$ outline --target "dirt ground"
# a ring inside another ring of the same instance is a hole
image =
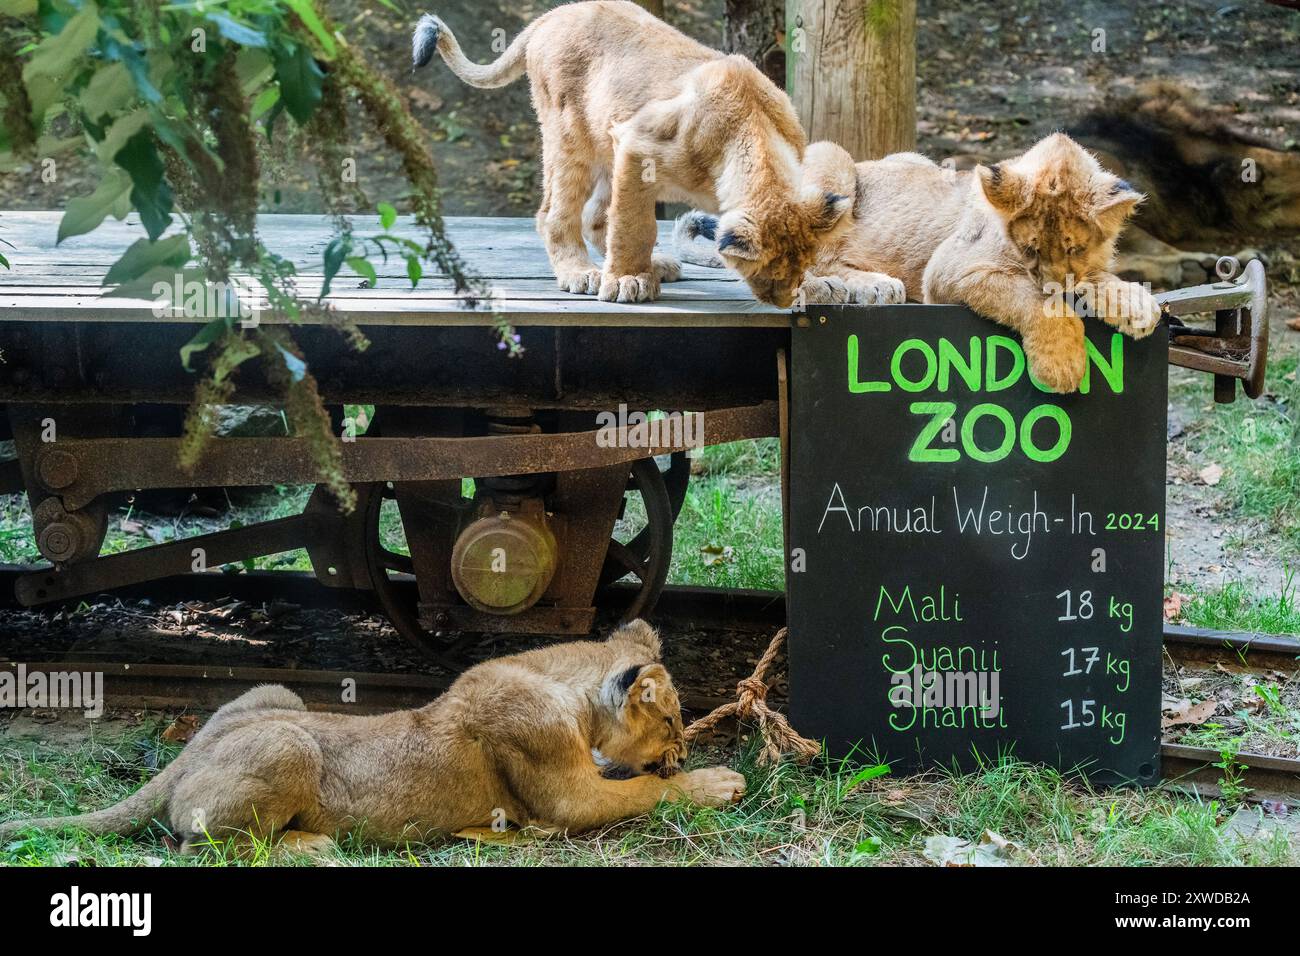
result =
[[[367,673],[399,671],[449,677],[399,638],[381,615],[360,610],[306,608],[282,600],[256,604],[226,598],[163,605],[148,601],[104,598],[71,611],[6,610],[3,617],[6,649],[14,659],[47,662],[133,661],[138,664],[201,664]],[[1165,740],[1218,748],[1239,740],[1241,751],[1291,757],[1300,756],[1300,676],[1293,671],[1262,671],[1238,664],[1176,664],[1166,657],[1164,682]],[[665,648],[665,662],[683,694],[730,700],[737,681],[750,675],[770,637],[769,630],[755,625],[727,627],[658,621]],[[0,736],[18,739],[34,737],[74,746],[106,725],[85,719],[79,711],[0,710]],[[507,636],[486,641],[470,653],[476,659],[492,658],[548,642],[546,638]],[[780,707],[786,698],[784,655],[771,670],[770,701]],[[104,715],[109,725],[127,726],[140,715],[131,709],[109,708]],[[728,741],[735,728],[727,727],[716,742]]]

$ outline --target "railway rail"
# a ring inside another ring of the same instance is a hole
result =
[[[145,709],[213,709],[258,683],[282,683],[294,689],[312,709],[338,708],[346,689],[350,711],[375,712],[422,705],[446,689],[453,677],[438,674],[204,664],[143,663],[89,658],[79,659],[0,661],[0,670],[102,672],[109,706]],[[254,605],[274,601],[301,601],[343,610],[376,610],[373,597],[365,592],[321,589],[311,574],[300,572],[261,572],[237,575],[191,574],[166,578],[135,589],[159,605],[230,598]],[[667,586],[659,599],[655,621],[669,630],[676,621],[754,631],[756,645],[785,621],[784,595],[769,591]],[[1300,640],[1280,636],[1165,625],[1165,653],[1176,663],[1241,665],[1257,671],[1300,672]],[[1233,759],[1250,800],[1300,803],[1300,759],[1239,752]],[[1165,742],[1161,749],[1164,784],[1213,798],[1219,795],[1223,753],[1210,749]],[[681,702],[688,711],[703,714],[729,698],[684,685]],[[21,570],[0,567],[0,588]],[[615,609],[626,599],[616,590],[610,601]],[[400,580],[399,587],[415,588],[414,580]],[[773,701],[780,703],[780,690],[773,689]],[[118,597],[132,597],[130,588]]]

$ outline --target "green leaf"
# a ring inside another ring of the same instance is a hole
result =
[[[206,323],[180,350],[180,357],[185,370],[191,372],[190,359],[193,354],[203,351],[210,345],[226,334],[230,327],[230,320],[226,318],[219,318]]]
[[[265,35],[251,26],[238,21],[223,12],[207,12],[207,19],[216,24],[220,34],[228,40],[245,47],[265,48],[268,44]]]
[[[871,766],[865,767],[852,776],[840,791],[841,801],[847,793],[859,784],[872,780],[890,773],[890,768],[885,763]]]
[[[278,86],[268,86],[254,100],[250,109],[250,118],[255,121],[278,103],[281,95]]]
[[[329,293],[332,282],[352,248],[352,241],[349,235],[344,234],[333,238],[326,248],[323,255],[324,267],[324,281],[319,298],[323,299]]]
[[[288,51],[278,48],[273,51],[277,78],[282,94],[281,101],[288,112],[301,125],[307,121],[320,103],[324,75],[305,45],[298,44]]]
[[[358,274],[362,276],[366,279],[369,288],[375,288],[377,285],[377,274],[374,267],[367,258],[361,257],[349,257],[346,261],[349,266]]]
[[[118,62],[97,69],[79,100],[82,111],[86,117],[96,122],[106,115],[122,108],[130,101],[134,92],[130,76],[125,65]]]
[[[397,218],[397,213],[394,207],[390,204],[381,202],[376,206],[380,216],[381,227],[386,231],[392,228]]]
[[[79,12],[68,20],[59,32],[48,37],[37,46],[23,70],[24,80],[28,81],[36,77],[62,77],[88,49],[94,40],[100,25],[98,10],[93,2],[88,2]]]
[[[102,45],[102,52],[105,60],[121,62],[127,70],[135,84],[138,95],[148,103],[156,104],[161,102],[162,96],[151,79],[149,62],[133,44],[121,42],[111,35],[106,35]]]
[[[332,58],[335,53],[336,48],[334,39],[328,32],[318,16],[311,0],[285,0],[287,6],[291,8],[319,41],[326,56]]]
[[[132,186],[130,177],[123,171],[115,167],[107,170],[104,178],[90,196],[73,198],[67,202],[65,213],[60,222],[56,244],[68,238],[93,231],[111,212],[120,219],[129,207],[129,196]]]
[[[171,190],[165,180],[163,164],[157,154],[151,130],[142,129],[129,139],[119,152],[115,154],[114,161],[128,172],[133,184],[131,199],[139,213],[150,239],[156,239],[171,225],[172,199]]]
[[[188,236],[182,233],[157,241],[142,239],[135,241],[110,269],[103,280],[107,286],[130,281],[138,278],[157,266],[183,267],[189,260],[191,252]]]
[[[408,256],[406,260],[407,264],[407,273],[413,288],[417,285],[423,274],[423,270],[419,258],[412,256]]]

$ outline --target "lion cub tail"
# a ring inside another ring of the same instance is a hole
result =
[[[69,816],[12,820],[0,824],[0,841],[8,840],[22,831],[37,829],[77,828],[96,835],[111,834],[131,835],[145,828],[164,805],[171,793],[175,777],[174,762],[133,794],[116,804],[94,812]]]
[[[691,210],[677,218],[674,225],[673,238],[674,253],[682,261],[709,268],[725,268],[725,264],[712,241],[716,239],[717,217],[698,210]],[[708,243],[696,241],[701,238],[711,241]]]
[[[413,68],[423,67],[430,62],[436,49],[452,72],[469,85],[479,88],[499,88],[511,83],[525,73],[525,54],[529,37],[534,24],[529,24],[512,42],[502,55],[491,64],[477,64],[466,57],[453,33],[441,19],[431,14],[425,14],[419,20],[412,38]]]

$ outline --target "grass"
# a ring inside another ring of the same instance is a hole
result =
[[[1224,469],[1221,490],[1235,515],[1257,522],[1263,529],[1281,536],[1289,547],[1300,548],[1300,383],[1296,371],[1300,363],[1293,351],[1270,359],[1266,379],[1268,388],[1265,396],[1253,402],[1243,398],[1229,405],[1210,405],[1208,412],[1187,426],[1188,450],[1201,461],[1217,463]],[[1204,395],[1203,375],[1172,390],[1185,402]]]
[[[806,768],[786,763],[770,769],[756,766],[750,749],[735,761],[750,783],[747,795],[736,807],[719,810],[664,803],[644,817],[591,834],[520,841],[506,846],[454,839],[436,845],[387,850],[345,842],[334,856],[343,865],[406,866],[433,865],[892,865],[925,863],[925,839],[939,834],[975,841],[988,829],[1017,844],[1016,856],[1025,863],[1048,865],[1295,865],[1300,859],[1281,837],[1245,841],[1222,828],[1231,807],[1162,791],[1125,789],[1097,792],[1054,771],[1009,760],[994,761],[967,775],[936,773],[902,779],[861,773],[856,766],[827,760]],[[10,818],[99,808],[128,794],[173,753],[160,739],[160,719],[113,737],[99,736],[73,748],[7,740],[0,753],[0,818]],[[0,865],[29,865],[76,862],[86,865],[240,865],[291,862],[261,848],[251,861],[213,852],[197,857],[180,857],[163,842],[163,831],[157,823],[139,838],[96,837],[70,830],[23,835],[0,846]],[[694,766],[718,755],[695,755]]]
[[[1260,593],[1249,585],[1241,582],[1230,582],[1217,589],[1202,589],[1190,588],[1192,600],[1183,602],[1182,617],[1178,623],[1218,630],[1300,635],[1300,603],[1297,599],[1296,570],[1288,566],[1284,572],[1279,591],[1275,593]]]

